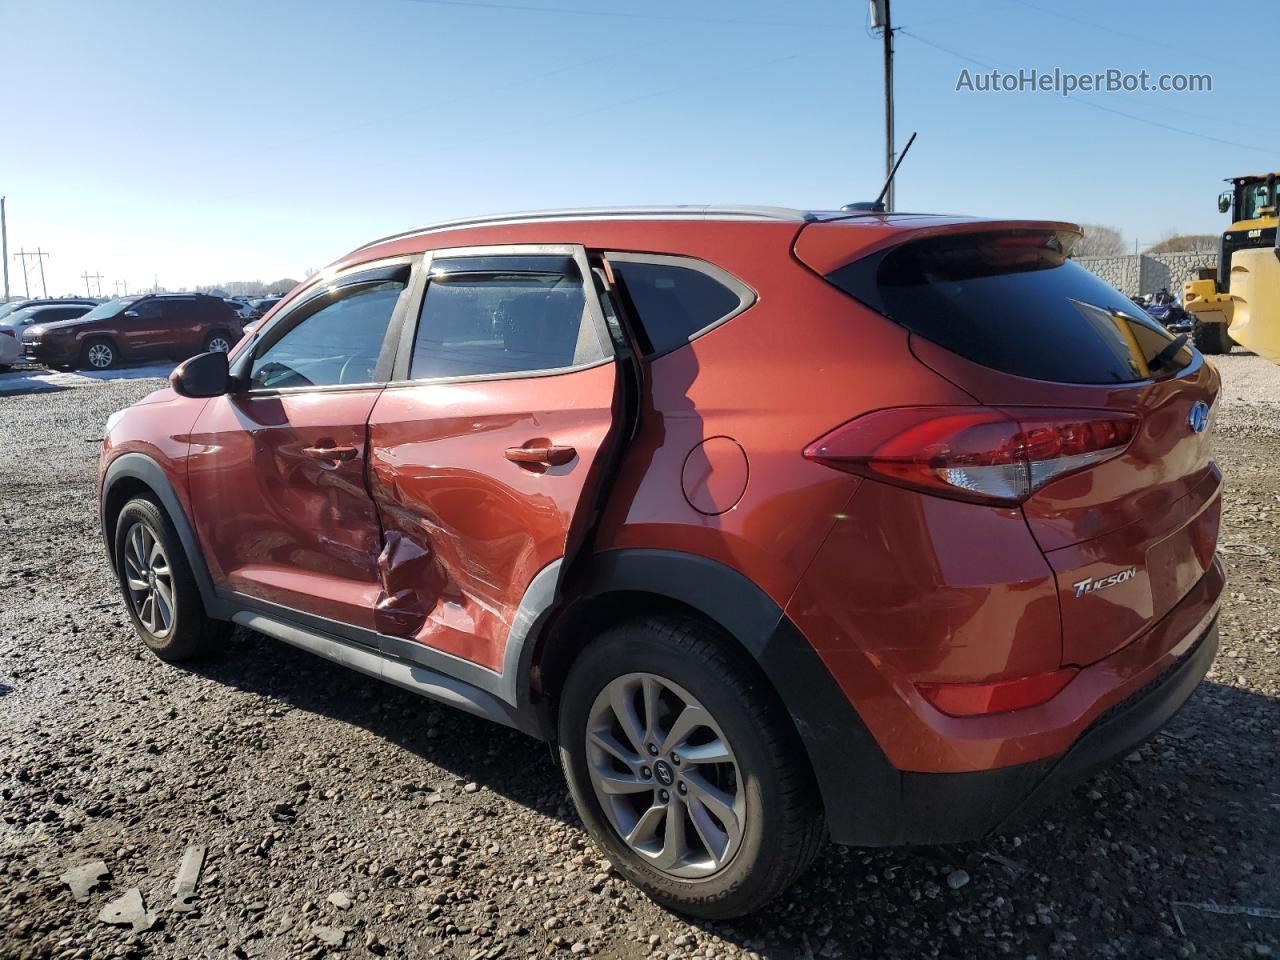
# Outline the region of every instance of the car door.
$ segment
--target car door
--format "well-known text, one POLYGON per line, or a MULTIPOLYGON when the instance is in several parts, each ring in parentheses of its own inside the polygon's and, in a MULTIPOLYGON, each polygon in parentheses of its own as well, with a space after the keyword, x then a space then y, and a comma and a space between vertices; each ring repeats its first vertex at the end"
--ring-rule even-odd
POLYGON ((150 297, 132 304, 118 320, 118 333, 125 353, 131 359, 153 358, 157 353, 157 345, 166 341, 164 298, 150 297))
POLYGON ((396 380, 379 396, 370 419, 370 485, 383 522, 385 545, 379 562, 382 585, 374 615, 378 630, 500 672, 510 631, 526 594, 554 592, 562 558, 581 535, 604 462, 613 443, 618 376, 613 342, 592 283, 585 251, 574 246, 478 248, 435 252, 430 258, 427 284, 415 322, 406 322, 396 364, 396 380))
POLYGON ((382 544, 378 518, 365 480, 368 416, 391 371, 394 343, 389 331, 403 309, 412 268, 406 261, 341 274, 274 319, 234 358, 232 372, 239 389, 210 401, 194 424, 189 465, 189 487, 198 535, 217 587, 252 603, 272 605, 368 629, 380 588, 377 563, 382 544))

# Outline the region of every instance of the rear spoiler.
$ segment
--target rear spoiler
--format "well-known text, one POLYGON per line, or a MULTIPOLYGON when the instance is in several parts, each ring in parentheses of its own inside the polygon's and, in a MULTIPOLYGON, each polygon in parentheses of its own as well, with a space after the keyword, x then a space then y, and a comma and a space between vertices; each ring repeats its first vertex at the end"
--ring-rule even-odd
POLYGON ((853 261, 908 241, 943 235, 971 233, 978 234, 1012 231, 1056 232, 1076 239, 1083 235, 1079 225, 1067 222, 1036 220, 995 220, 974 218, 902 217, 889 216, 881 218, 851 218, 846 220, 806 224, 799 232, 793 246, 793 253, 800 262, 823 277, 853 261))

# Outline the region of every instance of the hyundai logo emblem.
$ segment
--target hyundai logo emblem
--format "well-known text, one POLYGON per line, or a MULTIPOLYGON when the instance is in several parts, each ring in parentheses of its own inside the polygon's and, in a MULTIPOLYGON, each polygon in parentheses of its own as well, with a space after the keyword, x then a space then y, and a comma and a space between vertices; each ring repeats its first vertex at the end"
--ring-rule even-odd
POLYGON ((1188 422, 1193 432, 1198 434, 1204 432, 1208 425, 1209 415, 1209 406, 1203 401, 1197 401, 1192 406, 1188 418, 1188 422))

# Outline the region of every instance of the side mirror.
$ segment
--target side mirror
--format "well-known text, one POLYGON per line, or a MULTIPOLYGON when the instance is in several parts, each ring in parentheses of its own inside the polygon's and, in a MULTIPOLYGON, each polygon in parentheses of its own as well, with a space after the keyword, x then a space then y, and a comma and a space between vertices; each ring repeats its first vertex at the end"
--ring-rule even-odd
POLYGON ((231 382, 227 354, 219 351, 213 351, 195 356, 181 363, 169 376, 170 383, 175 391, 182 396, 198 398, 205 398, 225 395, 229 390, 231 382))
POLYGON ((134 310, 128 310, 124 312, 123 316, 127 318, 137 318, 140 314, 134 310))
POLYGON ((1223 191, 1218 198, 1218 212, 1224 214, 1230 210, 1232 199, 1232 195, 1231 191, 1223 191))

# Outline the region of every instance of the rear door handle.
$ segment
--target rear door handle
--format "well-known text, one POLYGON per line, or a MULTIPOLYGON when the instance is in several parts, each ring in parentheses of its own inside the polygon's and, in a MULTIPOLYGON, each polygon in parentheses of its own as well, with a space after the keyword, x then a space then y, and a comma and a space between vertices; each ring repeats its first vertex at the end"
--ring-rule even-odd
POLYGON ((349 461, 355 459, 360 451, 354 446, 314 446, 303 448, 302 453, 309 458, 322 461, 349 461))
POLYGON ((510 447, 505 452, 505 457, 510 461, 520 464, 555 466, 567 464, 576 457, 576 449, 571 446, 550 446, 522 447, 510 447))

